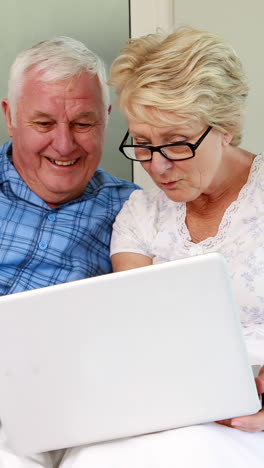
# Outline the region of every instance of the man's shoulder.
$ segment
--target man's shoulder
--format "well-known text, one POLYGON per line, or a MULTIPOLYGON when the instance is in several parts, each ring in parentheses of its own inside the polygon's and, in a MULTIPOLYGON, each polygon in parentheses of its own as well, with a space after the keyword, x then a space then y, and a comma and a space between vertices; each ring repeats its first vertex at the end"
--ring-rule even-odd
POLYGON ((140 187, 132 182, 124 179, 118 178, 114 176, 100 168, 96 170, 96 171, 89 183, 88 186, 93 192, 100 191, 104 189, 109 189, 126 190, 132 192, 133 190, 140 189, 140 187))
POLYGON ((9 154, 11 159, 12 147, 12 141, 9 141, 0 146, 0 184, 1 184, 9 178, 9 175, 10 161, 8 156, 9 154))
POLYGON ((2 145, 0 145, 0 155, 1 157, 6 155, 11 148, 12 142, 13 141, 8 141, 6 142, 2 145))
POLYGON ((140 187, 133 183, 124 179, 121 179, 114 176, 101 169, 97 169, 94 175, 90 181, 83 194, 82 199, 87 205, 87 210, 91 213, 91 206, 94 214, 103 213, 103 215, 108 217, 112 223, 115 217, 122 207, 125 201, 130 197, 131 193, 140 188, 140 187))

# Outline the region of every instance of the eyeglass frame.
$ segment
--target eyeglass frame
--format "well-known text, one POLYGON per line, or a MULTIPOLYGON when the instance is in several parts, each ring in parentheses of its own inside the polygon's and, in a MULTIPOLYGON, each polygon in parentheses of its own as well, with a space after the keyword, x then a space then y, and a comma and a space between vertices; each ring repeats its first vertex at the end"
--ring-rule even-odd
POLYGON ((164 157, 168 160, 173 161, 181 161, 191 159, 195 156, 195 152, 210 131, 214 127, 208 126, 204 133, 200 136, 196 143, 191 143, 183 141, 173 143, 165 145, 154 146, 150 145, 125 145, 124 143, 127 139, 129 135, 129 131, 128 129, 119 147, 119 150, 125 157, 131 161, 144 162, 151 161, 153 157, 153 152, 158 152, 164 157), (176 158, 176 159, 168 157, 165 151, 162 151, 162 148, 171 147, 173 146, 188 146, 192 152, 192 156, 184 158, 176 158), (151 154, 150 158, 142 160, 138 159, 133 159, 126 155, 123 149, 124 147, 131 148, 145 148, 150 150, 151 154))

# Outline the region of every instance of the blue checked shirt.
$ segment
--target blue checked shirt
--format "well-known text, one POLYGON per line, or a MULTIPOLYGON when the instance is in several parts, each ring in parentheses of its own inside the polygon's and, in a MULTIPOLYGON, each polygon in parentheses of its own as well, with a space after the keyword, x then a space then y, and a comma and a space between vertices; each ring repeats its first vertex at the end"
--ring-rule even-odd
POLYGON ((0 295, 4 295, 108 273, 112 271, 109 256, 109 246, 113 221, 125 201, 133 190, 138 187, 128 181, 117 179, 99 168, 79 199, 52 209, 28 187, 18 174, 11 162, 12 158, 12 144, 9 142, 0 147, 0 295))

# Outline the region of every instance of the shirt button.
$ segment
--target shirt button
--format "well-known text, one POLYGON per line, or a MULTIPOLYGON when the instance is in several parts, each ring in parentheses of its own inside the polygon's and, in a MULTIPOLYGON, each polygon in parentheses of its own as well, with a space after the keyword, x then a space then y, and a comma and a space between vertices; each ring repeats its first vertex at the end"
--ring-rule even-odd
POLYGON ((50 213, 48 216, 48 220, 53 221, 57 220, 56 219, 56 215, 54 213, 50 213))
POLYGON ((46 250, 46 249, 48 245, 46 241, 41 240, 39 243, 39 248, 42 250, 46 250))

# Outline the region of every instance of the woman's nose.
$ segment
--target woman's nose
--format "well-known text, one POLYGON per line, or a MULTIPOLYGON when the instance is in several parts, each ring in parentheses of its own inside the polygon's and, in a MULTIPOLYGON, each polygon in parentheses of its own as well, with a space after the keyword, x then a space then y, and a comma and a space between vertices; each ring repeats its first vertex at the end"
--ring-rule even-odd
POLYGON ((151 163, 151 172, 158 175, 162 174, 173 166, 173 161, 171 161, 167 159, 158 151, 153 151, 151 163))

